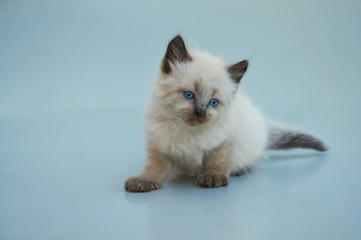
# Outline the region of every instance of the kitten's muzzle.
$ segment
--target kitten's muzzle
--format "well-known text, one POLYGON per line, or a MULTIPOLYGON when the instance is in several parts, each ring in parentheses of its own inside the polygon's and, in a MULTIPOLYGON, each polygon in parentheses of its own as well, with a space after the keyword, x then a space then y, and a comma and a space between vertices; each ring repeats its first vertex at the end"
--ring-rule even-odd
POLYGON ((205 106, 201 104, 197 104, 193 110, 193 112, 188 112, 186 119, 185 119, 187 124, 191 126, 198 126, 198 125, 206 123, 210 120, 210 116, 208 116, 207 110, 207 106, 205 106))
POLYGON ((205 106, 197 106, 195 110, 195 115, 196 115, 198 119, 202 119, 206 117, 207 113, 207 110, 205 106))

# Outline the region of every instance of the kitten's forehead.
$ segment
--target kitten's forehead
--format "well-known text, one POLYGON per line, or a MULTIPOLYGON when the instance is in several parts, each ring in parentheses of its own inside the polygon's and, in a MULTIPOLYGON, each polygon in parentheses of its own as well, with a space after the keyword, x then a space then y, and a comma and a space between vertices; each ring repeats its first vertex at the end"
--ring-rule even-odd
POLYGON ((218 58, 207 53, 197 50, 191 51, 192 52, 190 53, 194 60, 192 65, 191 63, 191 67, 194 73, 199 75, 200 78, 207 79, 223 79, 226 74, 225 65, 227 64, 220 58, 218 58))
POLYGON ((227 74, 225 67, 226 63, 220 58, 215 57, 207 53, 197 50, 190 51, 193 61, 185 63, 180 63, 175 69, 174 73, 176 77, 183 80, 188 82, 190 84, 194 84, 194 87, 214 87, 222 85, 225 82, 227 74))

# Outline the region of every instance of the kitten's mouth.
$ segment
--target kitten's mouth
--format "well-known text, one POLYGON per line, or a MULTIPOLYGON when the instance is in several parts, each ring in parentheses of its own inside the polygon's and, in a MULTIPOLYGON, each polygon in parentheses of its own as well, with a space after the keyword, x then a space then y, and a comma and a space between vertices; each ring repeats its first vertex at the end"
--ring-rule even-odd
POLYGON ((186 123, 191 126, 195 126, 207 123, 210 120, 207 118, 189 118, 191 119, 187 119, 186 123))

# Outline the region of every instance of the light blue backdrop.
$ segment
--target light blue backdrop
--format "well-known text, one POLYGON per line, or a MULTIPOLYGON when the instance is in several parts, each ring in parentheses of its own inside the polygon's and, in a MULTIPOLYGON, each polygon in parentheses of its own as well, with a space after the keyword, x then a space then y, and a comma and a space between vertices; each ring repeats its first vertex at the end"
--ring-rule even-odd
POLYGON ((361 239, 361 156, 360 145, 361 127, 361 1, 153 1, 19 1, 1 0, 0 5, 0 240, 28 239, 38 240, 160 239, 361 239), (123 184, 127 177, 140 173, 145 155, 144 146, 143 111, 149 90, 168 42, 176 33, 181 33, 190 48, 200 47, 233 62, 247 58, 251 60, 249 70, 242 83, 242 87, 267 116, 304 128, 322 137, 331 150, 323 155, 307 150, 268 153, 250 175, 232 179, 228 188, 202 189, 191 180, 182 176, 176 176, 165 183, 159 191, 143 194, 132 194, 124 191, 123 184))

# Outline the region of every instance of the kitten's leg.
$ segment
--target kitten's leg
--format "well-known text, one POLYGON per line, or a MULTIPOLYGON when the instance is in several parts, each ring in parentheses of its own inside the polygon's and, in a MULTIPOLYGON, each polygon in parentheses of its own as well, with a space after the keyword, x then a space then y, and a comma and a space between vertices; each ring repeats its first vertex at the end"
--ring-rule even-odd
POLYGON ((167 177, 171 170, 171 165, 167 158, 162 154, 157 151, 153 150, 148 152, 148 156, 146 162, 143 173, 138 176, 128 178, 125 183, 125 189, 130 192, 145 192, 153 190, 159 189, 161 184, 163 180, 167 177))
POLYGON ((198 178, 198 183, 200 186, 209 188, 227 186, 229 181, 228 178, 232 164, 232 160, 231 156, 232 152, 232 145, 228 143, 225 143, 220 146, 206 155, 203 164, 204 164, 203 169, 203 173, 198 178))

